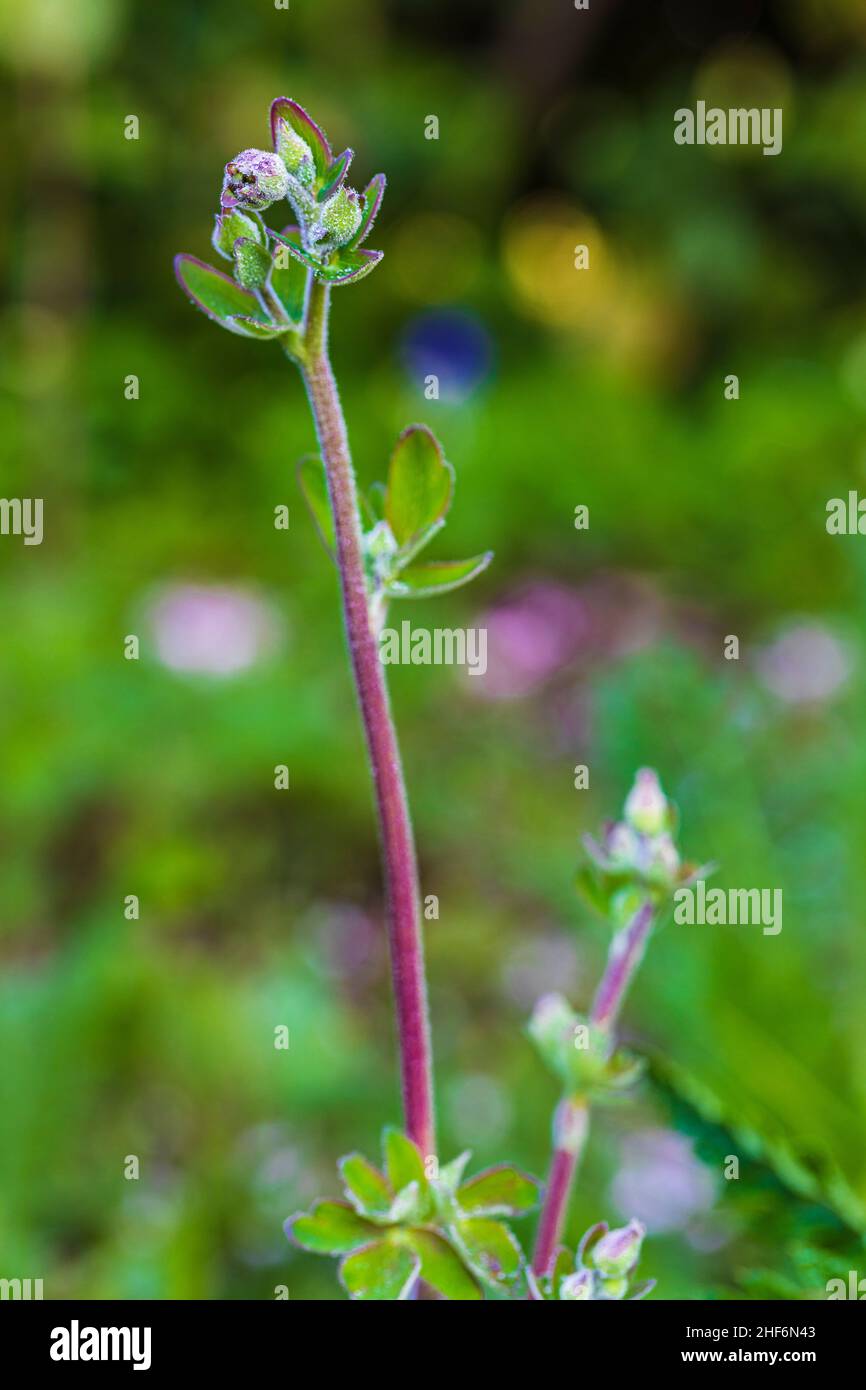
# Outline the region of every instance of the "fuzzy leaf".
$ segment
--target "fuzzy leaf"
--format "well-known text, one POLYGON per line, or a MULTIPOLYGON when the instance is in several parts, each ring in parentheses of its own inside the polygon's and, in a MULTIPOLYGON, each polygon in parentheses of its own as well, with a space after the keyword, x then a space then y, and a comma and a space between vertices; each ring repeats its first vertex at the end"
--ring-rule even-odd
POLYGON ((406 546, 421 533, 443 521, 451 503, 454 483, 453 469, 444 459, 441 447, 432 432, 426 426, 414 425, 404 430, 396 443, 390 462, 386 498, 386 518, 399 545, 406 546))
POLYGON ((465 585, 484 571, 492 561, 493 551, 462 561, 446 561, 412 564, 399 571, 398 575, 388 586, 389 595, 398 598, 416 598, 433 597, 465 585))
POLYGON ((253 211, 243 211, 239 209, 232 209, 216 215, 212 242, 214 249, 228 260, 232 260, 235 241, 240 237, 246 237, 264 245, 266 241, 266 234, 261 217, 253 211))
POLYGON ((438 1292, 448 1299, 458 1301, 479 1301, 482 1297, 482 1292, 477 1282, 467 1270, 458 1254, 446 1240, 432 1231, 416 1230, 411 1233, 411 1245, 421 1258, 421 1278, 438 1292))
POLYGON ((487 1218, 471 1218, 458 1220, 451 1229, 454 1239, 470 1268, 484 1281, 495 1287, 503 1287, 515 1279, 519 1273, 523 1262, 522 1251, 512 1232, 501 1222, 487 1218))
POLYGON ((256 298, 253 294, 237 285, 233 279, 196 258, 185 254, 175 256, 174 268, 177 280, 189 299, 211 319, 230 331, 252 337, 246 326, 247 321, 259 322, 264 328, 269 326, 256 298))
POLYGON ((438 1185, 448 1193, 455 1194, 460 1184, 464 1170, 471 1156, 471 1151, 467 1150, 441 1168, 439 1174, 438 1185))
POLYGON ((461 1211, 468 1216, 517 1216, 533 1210, 538 1202, 540 1185, 536 1180, 513 1166, 502 1164, 486 1170, 472 1178, 457 1191, 457 1200, 461 1211))
POLYGON ((278 147, 278 121, 282 118, 309 145, 312 152, 318 178, 325 177, 332 161, 332 154, 329 142, 320 128, 297 102, 284 96, 273 100, 270 110, 271 130, 275 151, 278 147))
POLYGON ((372 1219, 387 1220, 389 1215, 393 1196, 388 1180, 362 1154, 354 1153, 340 1159, 338 1165, 345 1186, 348 1199, 363 1215, 372 1219))
POLYGON ((386 1127, 383 1134, 383 1148, 387 1177, 395 1193, 399 1193, 411 1183, 417 1182, 419 1189, 426 1187, 426 1181, 423 1160, 418 1148, 405 1134, 393 1127, 386 1127))
POLYGON ((307 268, 292 256, 285 258, 285 264, 272 263, 270 283, 272 288, 293 324, 299 325, 303 322, 306 299, 307 275, 307 268))
POLYGON ((407 1300, 415 1284, 421 1265, 420 1257, 407 1246, 394 1244, 386 1240, 380 1240, 364 1247, 347 1256, 341 1263, 339 1273, 341 1281, 353 1300, 401 1301, 407 1300))
POLYGON ((245 336, 265 340, 277 338, 287 331, 286 326, 263 322, 246 315, 236 315, 227 320, 225 326, 232 325, 236 331, 240 332, 245 336))
POLYGON ((321 1254, 345 1254, 368 1243, 378 1233, 377 1228, 365 1220, 347 1203, 332 1201, 317 1201, 309 1214, 297 1213, 285 1222, 285 1233, 294 1243, 311 1252, 321 1254))
POLYGON ((366 238, 373 225, 383 198, 386 185, 386 177, 381 173, 374 176, 363 192, 363 208, 361 224, 349 245, 354 248, 360 245, 366 238))
POLYGON ((333 161, 328 169, 323 183, 317 195, 317 199, 321 203, 325 202, 345 180, 346 174, 353 157, 352 149, 346 149, 333 161))
POLYGON ((256 241, 248 237, 242 236, 236 239, 233 249, 233 256, 235 268, 235 279, 242 288, 250 290, 261 288, 267 280, 271 270, 272 261, 269 252, 256 241))
POLYGON ((333 557, 336 547, 336 539, 328 492, 325 468, 320 456, 311 454, 303 457, 299 462, 297 468, 298 480, 306 502, 312 515, 319 536, 325 548, 333 557))
POLYGON ((286 246, 290 255, 312 271, 320 281, 334 285, 346 284, 362 278, 369 273, 382 258, 383 252, 364 249, 352 249, 345 247, 331 254, 326 264, 303 247, 297 228, 287 227, 281 232, 272 232, 273 237, 286 246))

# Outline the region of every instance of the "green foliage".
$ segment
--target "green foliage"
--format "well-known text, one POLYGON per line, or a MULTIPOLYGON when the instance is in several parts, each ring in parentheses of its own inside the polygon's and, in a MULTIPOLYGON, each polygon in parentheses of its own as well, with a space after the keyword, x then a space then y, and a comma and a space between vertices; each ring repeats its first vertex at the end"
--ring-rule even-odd
MULTIPOLYGON (((453 498, 454 470, 444 458, 440 443, 426 426, 412 425, 401 434, 391 458, 387 486, 375 483, 362 499, 363 540, 371 608, 382 617, 389 599, 434 597, 467 584, 485 570, 493 558, 492 551, 463 561, 435 561, 416 564, 415 557, 442 529, 453 498)), ((334 555, 335 538, 324 466, 320 456, 309 455, 298 464, 298 480, 325 549, 334 555)))
POLYGON ((299 1214, 286 1221, 286 1232, 297 1245, 313 1253, 341 1255, 340 1278, 351 1298, 397 1300, 410 1297, 418 1277, 445 1299, 477 1300, 489 1294, 517 1293, 527 1266, 517 1238, 500 1218, 525 1216, 538 1205, 539 1183, 512 1165, 500 1164, 462 1183, 468 1152, 441 1169, 437 1177, 427 1177, 421 1152, 401 1131, 386 1127, 382 1137, 384 1172, 358 1154, 347 1155, 339 1163, 346 1202, 318 1201, 308 1215, 299 1214))
POLYGON ((595 1027, 573 1010, 562 995, 550 994, 538 1001, 529 1025, 529 1033, 545 1062, 562 1083, 566 1096, 588 1100, 595 1104, 611 1102, 619 1099, 623 1091, 633 1086, 644 1072, 644 1061, 624 1049, 617 1048, 609 1030, 595 1027))

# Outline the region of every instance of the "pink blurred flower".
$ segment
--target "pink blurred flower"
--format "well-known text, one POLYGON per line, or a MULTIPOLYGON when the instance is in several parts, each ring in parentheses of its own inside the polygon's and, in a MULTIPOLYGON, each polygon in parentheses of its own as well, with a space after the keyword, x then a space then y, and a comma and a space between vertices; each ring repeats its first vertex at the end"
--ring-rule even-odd
POLYGON ((277 618, 270 604, 254 592, 241 587, 181 583, 168 586, 151 602, 148 617, 158 658, 162 664, 175 671, 198 673, 222 677, 235 674, 252 666, 275 646, 278 632, 277 618))
POLYGON ((486 628, 488 635, 488 665, 486 675, 470 682, 470 687, 488 699, 518 698, 532 692, 573 659, 587 630, 587 616, 584 602, 576 592, 562 585, 550 582, 540 582, 528 585, 481 615, 475 625, 486 628))
POLYGON ((715 1185, 710 1170, 695 1157, 691 1140, 675 1132, 662 1129, 648 1129, 631 1136, 624 1144, 622 1164, 612 1184, 612 1196, 619 1210, 637 1217, 653 1233, 682 1229, 713 1206, 715 1199, 715 1185))
POLYGON ((836 694, 849 678, 852 666, 852 658, 848 647, 821 624, 804 622, 790 628, 757 653, 756 664, 759 677, 766 688, 787 703, 803 703, 823 701, 836 694))

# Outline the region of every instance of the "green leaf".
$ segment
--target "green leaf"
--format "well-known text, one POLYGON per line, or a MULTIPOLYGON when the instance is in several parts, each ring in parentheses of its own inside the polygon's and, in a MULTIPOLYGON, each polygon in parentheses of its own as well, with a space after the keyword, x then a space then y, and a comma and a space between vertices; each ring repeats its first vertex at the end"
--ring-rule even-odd
POLYGON ((384 252, 344 247, 330 255, 326 264, 302 246, 298 229, 289 227, 280 232, 273 232, 272 236, 286 246, 290 255, 311 270, 320 281, 334 285, 346 284, 362 278, 369 273, 382 258, 384 252))
POLYGON ((503 1163, 486 1170, 471 1179, 458 1189, 457 1200, 462 1211, 467 1215, 492 1215, 517 1216, 533 1210, 538 1205, 540 1185, 538 1181, 515 1167, 503 1163))
POLYGON ((235 208, 216 215, 212 242, 214 249, 228 260, 232 260, 235 241, 241 236, 251 239, 262 245, 266 244, 266 234, 264 224, 258 213, 235 208))
POLYGON ((273 100, 270 110, 270 118, 274 149, 278 149, 279 119, 285 120, 290 126, 310 147, 316 167, 317 176, 321 178, 325 176, 332 161, 332 154, 329 142, 320 128, 297 102, 284 96, 273 100))
POLYGON ((443 1237, 431 1231, 414 1230, 410 1237, 412 1247, 421 1258, 421 1278, 434 1289, 448 1299, 458 1301, 477 1301, 483 1298, 481 1288, 466 1268, 457 1252, 443 1237))
POLYGON ((467 1264, 483 1281, 494 1287, 505 1287, 518 1276, 523 1262, 522 1250, 512 1232, 501 1222, 486 1218, 472 1218, 457 1221, 452 1228, 452 1235, 467 1264))
POLYGON ((383 1149, 387 1176, 395 1194, 413 1182, 417 1182, 419 1189, 426 1187, 426 1181, 423 1159, 417 1145, 399 1130, 389 1126, 383 1132, 383 1149))
POLYGON ((417 1279, 421 1264, 420 1256, 406 1246, 382 1240, 368 1245, 347 1256, 340 1264, 339 1276, 350 1297, 355 1300, 407 1301, 417 1279))
POLYGON ((235 279, 244 289, 253 290, 260 288, 265 284, 271 271, 272 261, 268 251, 250 238, 241 236, 234 242, 233 255, 235 270, 235 279))
POLYGON ((291 256, 286 256, 284 264, 272 263, 270 284, 293 324, 300 325, 303 321, 306 301, 307 269, 303 263, 291 256))
POLYGON ((441 447, 432 432, 426 426, 412 425, 402 432, 391 456, 386 495, 386 516, 398 544, 405 546, 421 533, 443 521, 451 503, 454 483, 454 472, 443 456, 441 447))
POLYGON ((363 1215, 373 1219, 388 1220, 394 1195, 387 1180, 362 1154, 354 1153, 339 1159, 338 1167, 345 1185, 347 1198, 363 1215))
POLYGON ((287 331, 287 327, 264 322, 246 315, 236 315, 226 321, 226 326, 232 325, 239 332, 248 337, 266 340, 277 338, 287 331))
POLYGON ((230 331, 246 336, 253 336, 246 326, 249 320, 269 328, 268 322, 255 296, 241 287, 231 278, 196 258, 185 254, 175 256, 174 268, 179 284, 191 301, 210 318, 230 331))
POLYGON ((454 1195, 459 1187, 465 1168, 471 1156, 471 1151, 467 1150, 462 1153, 456 1158, 440 1168, 439 1174, 438 1185, 447 1192, 454 1195))
POLYGON ((352 149, 346 149, 333 161, 328 170, 323 183, 317 195, 317 200, 321 203, 325 202, 332 195, 345 179, 347 171, 353 157, 352 149))
POLYGON ((367 491, 365 501, 369 512, 374 522, 384 520, 385 516, 385 502, 386 492, 385 485, 380 482, 374 482, 367 491))
POLYGON ((348 245, 355 247, 359 246, 366 238, 373 225, 383 198, 386 185, 386 176, 381 173, 374 176, 362 194, 363 204, 362 219, 358 230, 348 245))
POLYGON ((400 598, 421 598, 434 596, 465 585, 486 569, 493 558, 492 551, 461 561, 446 561, 412 564, 399 571, 398 577, 391 581, 388 587, 389 596, 400 598))
POLYGON ((286 1221, 284 1228, 287 1236, 296 1244, 308 1251, 321 1254, 344 1254, 370 1242, 377 1233, 377 1228, 366 1221, 347 1203, 335 1201, 317 1201, 309 1214, 297 1213, 286 1221))
POLYGON ((312 454, 302 457, 297 466, 298 480, 306 502, 312 515, 319 537, 328 553, 333 557, 336 549, 336 538, 327 485, 326 473, 322 459, 317 455, 312 454))

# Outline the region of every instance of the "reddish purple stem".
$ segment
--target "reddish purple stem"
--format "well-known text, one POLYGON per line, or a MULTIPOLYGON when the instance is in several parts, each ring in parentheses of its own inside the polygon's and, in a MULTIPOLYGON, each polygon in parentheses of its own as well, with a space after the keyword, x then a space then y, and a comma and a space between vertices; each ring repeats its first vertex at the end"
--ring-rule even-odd
POLYGON ((635 914, 631 921, 615 935, 612 941, 605 971, 596 993, 590 1013, 590 1022, 598 1028, 611 1028, 616 1020, 630 982, 642 959, 653 922, 654 910, 650 903, 645 903, 635 914))
MULTIPOLYGON (((554 1124, 554 1146, 545 1198, 539 1223, 532 1268, 538 1276, 547 1273, 560 1241, 565 1221, 570 1194, 588 1127, 588 1110, 580 1100, 565 1099, 558 1108, 554 1124)), ((611 943, 606 967, 591 1008, 590 1021, 596 1028, 613 1029, 631 980, 642 959, 653 922, 654 910, 649 902, 640 908, 626 926, 616 933, 611 943)))
POLYGON ((375 791, 388 904, 388 933, 400 1052, 402 1092, 406 1130, 425 1156, 435 1153, 431 1052, 416 854, 400 757, 376 635, 370 621, 356 488, 345 425, 327 348, 328 287, 314 281, 310 290, 306 341, 302 368, 325 466, 334 521, 345 627, 375 791))

